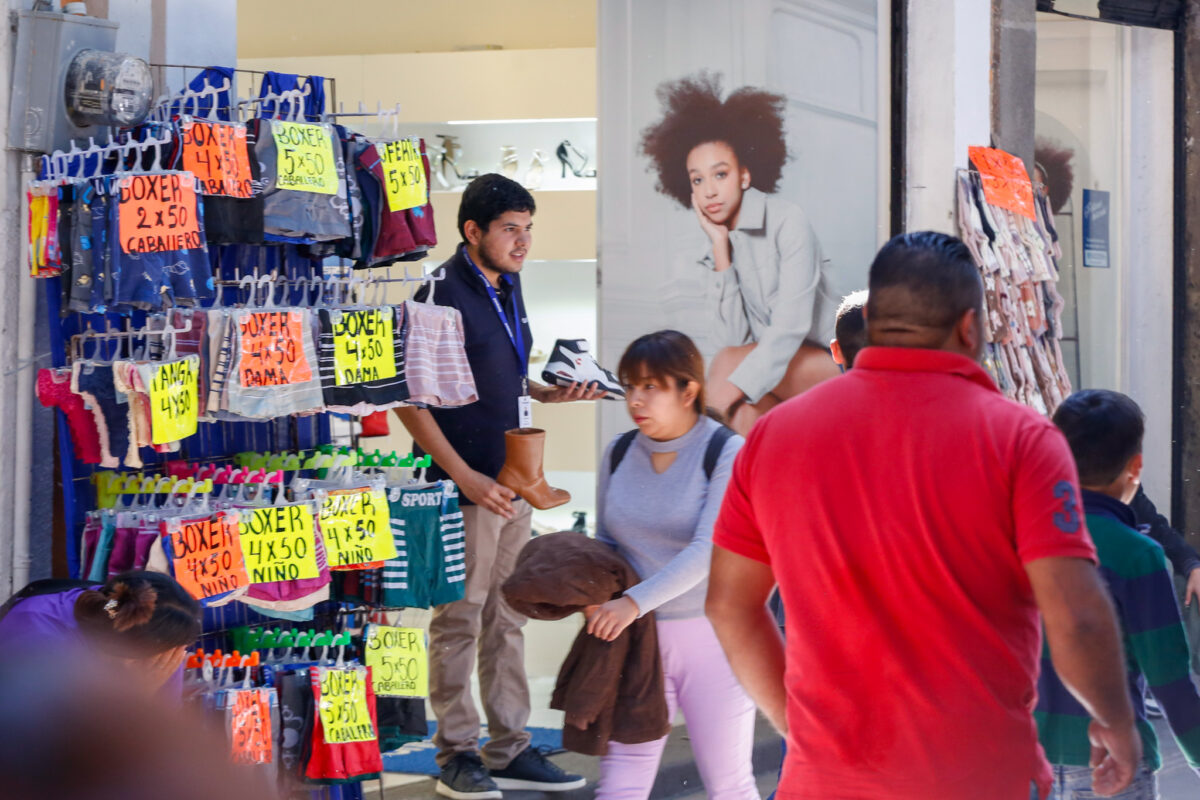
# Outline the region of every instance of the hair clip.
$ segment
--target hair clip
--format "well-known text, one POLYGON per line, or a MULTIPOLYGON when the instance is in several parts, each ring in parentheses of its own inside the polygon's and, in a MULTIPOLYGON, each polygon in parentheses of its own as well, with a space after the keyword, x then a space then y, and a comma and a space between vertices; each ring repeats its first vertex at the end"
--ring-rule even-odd
POLYGON ((104 609, 107 613, 110 619, 115 619, 117 615, 117 611, 119 604, 117 599, 113 598, 107 601, 104 607, 104 609))

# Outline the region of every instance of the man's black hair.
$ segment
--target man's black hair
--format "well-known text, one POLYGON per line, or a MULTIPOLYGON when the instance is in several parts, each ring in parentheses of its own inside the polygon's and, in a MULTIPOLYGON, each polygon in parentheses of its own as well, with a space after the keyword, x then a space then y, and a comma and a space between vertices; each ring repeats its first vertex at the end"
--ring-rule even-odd
POLYGON ((845 296, 836 310, 835 337, 842 352, 846 368, 852 367, 858 352, 866 346, 866 328, 863 310, 868 298, 868 292, 864 289, 845 296))
POLYGON ((463 240, 466 241, 465 224, 468 220, 474 221, 485 233, 493 221, 509 211, 536 213, 536 204, 530 192, 517 182, 497 173, 489 173, 480 176, 472 181, 464 190, 458 213, 458 229, 463 240))
POLYGON ((896 235, 879 251, 870 268, 867 307, 869 326, 872 331, 890 322, 935 331, 949 331, 967 310, 982 308, 983 289, 978 270, 966 245, 956 237, 932 231, 922 231, 896 235))
POLYGON ((1117 479, 1133 457, 1142 451, 1144 428, 1144 414, 1136 402, 1126 395, 1111 390, 1083 390, 1070 395, 1053 414, 1053 422, 1065 435, 1077 465, 1081 485, 1091 487, 1106 487, 1117 479))

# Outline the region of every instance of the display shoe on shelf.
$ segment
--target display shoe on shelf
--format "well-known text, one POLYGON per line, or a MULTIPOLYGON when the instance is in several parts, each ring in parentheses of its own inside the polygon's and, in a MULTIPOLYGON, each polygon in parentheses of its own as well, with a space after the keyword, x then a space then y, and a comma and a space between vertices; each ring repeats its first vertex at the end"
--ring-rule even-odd
POLYGON ((570 501, 571 495, 566 491, 549 486, 545 479, 543 469, 543 459, 546 431, 535 428, 518 428, 505 431, 506 460, 497 478, 497 482, 513 491, 537 509, 546 510, 562 505, 570 501))
POLYGON ((615 400, 624 398, 625 394, 616 376, 599 365, 589 352, 588 342, 584 339, 566 340, 560 338, 556 342, 542 375, 543 380, 556 386, 567 387, 574 383, 579 383, 605 391, 607 399, 615 400))
POLYGON ((562 177, 565 178, 568 170, 577 177, 586 178, 596 178, 596 169, 587 169, 588 155, 565 139, 557 146, 556 155, 562 167, 562 177))
POLYGON ((457 161, 461 159, 461 149, 456 135, 437 134, 441 141, 438 170, 442 173, 442 182, 449 183, 449 176, 445 174, 448 165, 455 179, 462 182, 469 181, 479 176, 478 170, 469 170, 465 173, 459 170, 457 161))
POLYGON ((446 152, 444 148, 431 144, 427 144, 426 149, 434 179, 442 190, 449 190, 451 186, 444 173, 444 164, 446 160, 446 152))
POLYGON ((541 188, 544 174, 544 167, 547 161, 547 158, 544 152, 538 149, 533 150, 531 165, 525 176, 523 184, 525 188, 532 191, 541 188))
POLYGON ((501 170, 502 174, 510 179, 516 179, 518 171, 519 163, 517 148, 513 146, 506 145, 501 147, 501 170))

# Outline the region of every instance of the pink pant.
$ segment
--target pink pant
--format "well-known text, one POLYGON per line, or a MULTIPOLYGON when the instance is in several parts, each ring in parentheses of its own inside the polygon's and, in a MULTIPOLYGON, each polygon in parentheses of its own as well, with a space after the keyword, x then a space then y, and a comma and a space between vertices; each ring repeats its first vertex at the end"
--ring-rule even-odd
MULTIPOLYGON (((669 713, 673 720, 677 709, 683 711, 694 756, 708 796, 716 800, 759 800, 751 762, 756 709, 753 703, 736 680, 712 627, 706 617, 657 621, 659 646, 663 664, 669 713)), ((655 741, 633 745, 610 742, 608 755, 602 757, 599 783, 595 796, 599 800, 645 800, 651 793, 667 737, 655 741)))

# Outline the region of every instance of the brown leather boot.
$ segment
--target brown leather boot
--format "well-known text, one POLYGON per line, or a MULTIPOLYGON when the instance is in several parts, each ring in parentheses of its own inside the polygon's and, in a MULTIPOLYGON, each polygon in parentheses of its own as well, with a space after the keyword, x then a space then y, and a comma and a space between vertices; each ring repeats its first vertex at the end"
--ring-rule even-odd
POLYGON ((562 505, 570 501, 571 495, 566 491, 551 487, 546 482, 543 471, 543 462, 545 430, 533 428, 519 428, 505 431, 506 461, 497 478, 497 482, 513 491, 537 509, 544 510, 562 505))

